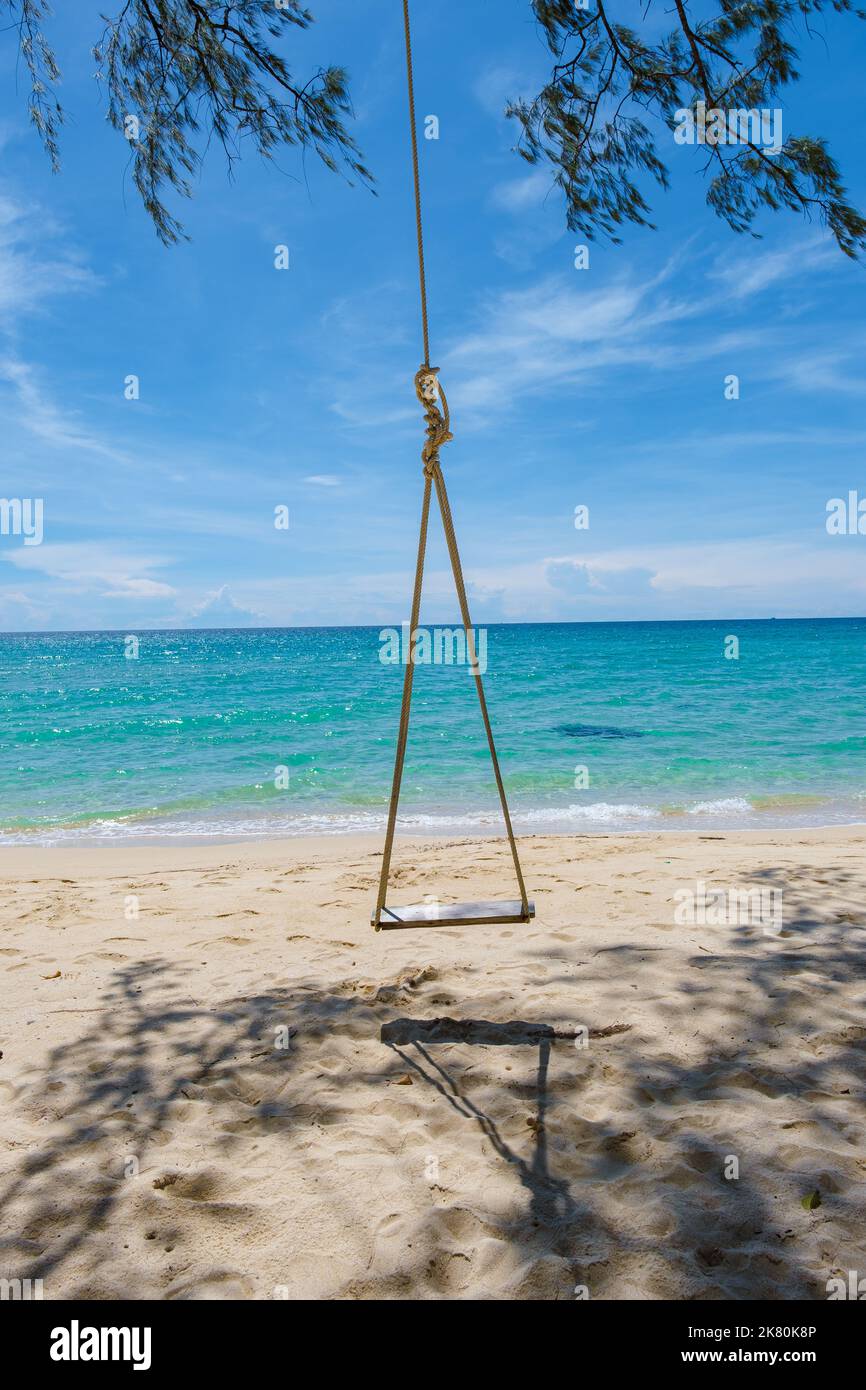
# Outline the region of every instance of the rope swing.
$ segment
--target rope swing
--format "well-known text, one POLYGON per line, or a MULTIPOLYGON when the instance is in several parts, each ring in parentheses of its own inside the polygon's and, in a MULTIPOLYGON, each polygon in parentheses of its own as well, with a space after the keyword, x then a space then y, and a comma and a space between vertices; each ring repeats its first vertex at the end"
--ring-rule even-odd
POLYGON ((421 453, 424 481, 419 540, 410 617, 410 654, 405 669, 395 762, 377 902, 371 920, 375 930, 472 924, 528 922, 534 915, 534 905, 527 897, 485 697, 454 526, 439 455, 442 446, 452 439, 447 399, 438 377, 439 369, 430 365, 429 335, 409 7, 409 0, 403 0, 405 43, 424 359, 414 378, 415 392, 424 412, 426 439, 421 453), (519 900, 442 905, 425 903, 404 908, 386 907, 388 882, 408 734, 431 497, 434 487, 439 506, 466 640, 466 650, 477 693, 519 892, 519 900))

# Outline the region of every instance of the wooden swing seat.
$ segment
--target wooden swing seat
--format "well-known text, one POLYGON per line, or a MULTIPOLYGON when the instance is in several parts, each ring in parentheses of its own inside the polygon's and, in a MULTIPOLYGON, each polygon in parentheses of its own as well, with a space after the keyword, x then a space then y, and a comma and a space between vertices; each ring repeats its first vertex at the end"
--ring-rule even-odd
MULTIPOLYGON (((487 901, 450 904, 424 903, 414 904, 404 907, 383 907, 378 924, 379 929, 386 930, 419 927, 448 927, 493 924, 528 923, 535 915, 534 902, 530 901, 524 906, 520 900, 487 901)), ((371 924, 377 926, 375 911, 371 916, 371 924)))

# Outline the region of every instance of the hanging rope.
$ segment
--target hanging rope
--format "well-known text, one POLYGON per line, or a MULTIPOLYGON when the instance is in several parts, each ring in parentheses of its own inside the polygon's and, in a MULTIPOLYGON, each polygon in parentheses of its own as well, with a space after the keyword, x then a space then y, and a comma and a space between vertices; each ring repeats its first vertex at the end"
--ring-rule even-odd
POLYGON ((420 180, 415 107, 414 80, 409 9, 408 0, 403 0, 403 7, 409 119, 413 170, 421 309, 424 355, 424 365, 429 367, 429 336, 421 202, 420 180))
POLYGON ((424 410, 427 437, 421 453, 425 481, 410 621, 410 650, 405 672, 396 753, 374 925, 377 931, 385 904, 409 725, 415 661, 415 651, 420 609, 432 487, 436 489, 466 640, 467 653, 475 684, 524 914, 529 915, 529 906, 485 697, 451 510, 439 455, 440 447, 452 439, 446 394, 438 379, 438 368, 430 367, 429 336, 420 183, 409 7, 409 0, 403 1, 408 100, 414 187, 424 361, 415 376, 415 392, 424 410))

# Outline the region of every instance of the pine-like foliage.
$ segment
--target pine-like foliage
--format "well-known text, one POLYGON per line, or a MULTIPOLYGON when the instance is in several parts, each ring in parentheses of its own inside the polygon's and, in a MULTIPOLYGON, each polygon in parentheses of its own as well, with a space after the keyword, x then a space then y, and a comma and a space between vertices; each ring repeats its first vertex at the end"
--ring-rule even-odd
MULTIPOLYGON (((273 157, 281 146, 295 146, 312 151, 328 168, 373 183, 345 123, 351 114, 346 72, 331 66, 303 82, 296 81, 280 48, 291 29, 307 29, 314 17, 298 0, 134 0, 125 0, 114 18, 104 17, 105 29, 93 52, 107 91, 109 121, 131 141, 134 183, 163 243, 172 244, 184 234, 181 224, 165 205, 169 189, 187 197, 207 145, 218 139, 231 168, 246 141, 263 157, 273 157)), ((64 115, 52 91, 60 73, 42 27, 50 8, 47 0, 3 0, 19 26, 21 50, 31 72, 31 117, 56 168, 58 161, 58 134, 64 115)))
MULTIPOLYGON (((670 31, 657 42, 644 39, 653 0, 587 0, 532 0, 532 6, 555 61, 549 81, 534 101, 513 101, 506 110, 522 127, 518 150, 530 164, 549 164, 566 199, 568 227, 591 239, 603 234, 618 242, 623 224, 652 225, 645 195, 646 175, 666 189, 669 171, 661 151, 672 147, 677 112, 703 102, 707 110, 742 111, 780 108, 783 88, 798 79, 798 41, 814 36, 814 22, 828 9, 866 19, 853 0, 719 0, 699 6, 708 17, 696 20, 692 0, 664 0, 663 13, 670 16, 670 31), (632 17, 629 25, 613 14, 615 7, 632 17)), ((706 201, 736 232, 751 231, 758 210, 787 208, 823 220, 844 253, 853 258, 866 248, 866 221, 850 203, 837 166, 820 136, 788 135, 777 153, 757 143, 702 145, 709 182, 706 201)))

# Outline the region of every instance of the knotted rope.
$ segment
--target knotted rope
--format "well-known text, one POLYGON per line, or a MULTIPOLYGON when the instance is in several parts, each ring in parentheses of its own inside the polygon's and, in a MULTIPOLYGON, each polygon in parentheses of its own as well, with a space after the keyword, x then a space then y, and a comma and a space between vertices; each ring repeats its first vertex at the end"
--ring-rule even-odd
POLYGON ((444 390, 438 380, 438 368, 432 368, 425 364, 421 366, 415 376, 415 388, 418 399, 424 408, 427 440, 422 450, 422 458, 425 476, 429 476, 439 464, 439 449, 445 443, 453 439, 450 429, 450 416, 444 390), (439 409, 438 400, 442 400, 442 410, 439 409))

